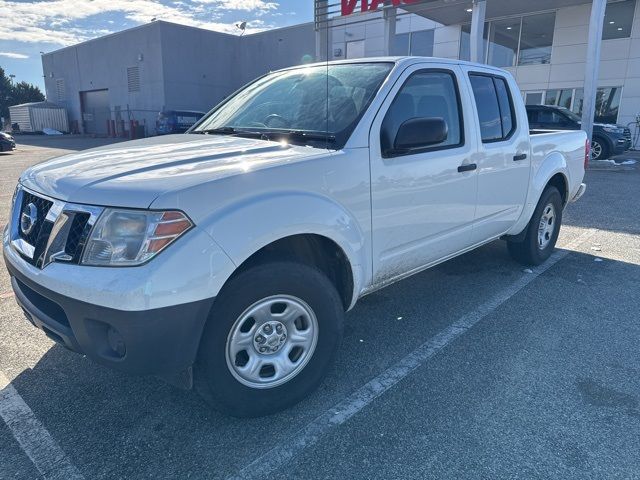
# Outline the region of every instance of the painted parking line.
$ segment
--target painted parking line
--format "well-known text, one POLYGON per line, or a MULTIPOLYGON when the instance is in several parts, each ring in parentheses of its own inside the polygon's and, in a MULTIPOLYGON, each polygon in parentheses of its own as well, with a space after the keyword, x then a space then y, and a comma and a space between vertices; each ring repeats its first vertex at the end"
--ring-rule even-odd
POLYGON ((50 434, 34 414, 4 374, 0 371, 0 416, 9 428, 22 449, 43 477, 47 480, 80 480, 84 478, 70 461, 50 434))
POLYGON ((275 446, 243 468, 234 476, 227 479, 242 480, 264 477, 283 466, 307 448, 317 443, 321 436, 331 429, 344 423, 418 368, 519 292, 541 275, 569 254, 578 246, 596 233, 597 229, 589 229, 557 251, 541 266, 534 268, 473 311, 461 317, 447 328, 428 340, 391 367, 361 387, 348 397, 316 418, 290 437, 287 441, 275 446))

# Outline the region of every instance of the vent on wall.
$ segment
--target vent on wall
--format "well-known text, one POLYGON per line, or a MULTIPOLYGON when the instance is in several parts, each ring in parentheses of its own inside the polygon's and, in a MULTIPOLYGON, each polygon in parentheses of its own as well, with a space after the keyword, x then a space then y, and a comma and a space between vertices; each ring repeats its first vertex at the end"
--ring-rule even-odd
POLYGON ((140 81, 139 66, 134 66, 132 67, 127 67, 127 78, 128 92, 136 92, 140 91, 140 81))
POLYGON ((57 102, 61 103, 66 101, 66 92, 65 83, 64 79, 56 79, 55 85, 57 102))

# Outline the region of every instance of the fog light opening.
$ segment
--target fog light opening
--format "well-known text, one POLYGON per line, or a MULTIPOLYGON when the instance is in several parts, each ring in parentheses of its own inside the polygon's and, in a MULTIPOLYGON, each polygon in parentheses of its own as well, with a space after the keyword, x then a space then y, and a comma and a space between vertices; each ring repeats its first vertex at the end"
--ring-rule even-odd
POLYGON ((108 344, 110 348, 117 357, 121 358, 125 356, 126 352, 126 348, 124 339, 122 335, 114 328, 110 326, 107 331, 107 338, 108 344))

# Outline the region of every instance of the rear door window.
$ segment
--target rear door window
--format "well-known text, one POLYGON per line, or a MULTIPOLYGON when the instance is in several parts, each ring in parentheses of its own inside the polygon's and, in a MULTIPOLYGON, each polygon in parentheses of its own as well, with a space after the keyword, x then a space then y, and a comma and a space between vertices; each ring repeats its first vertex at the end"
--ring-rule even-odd
POLYGON ((478 113, 481 135, 483 143, 502 141, 508 139, 515 130, 516 126, 513 102, 505 78, 484 74, 477 74, 471 73, 470 79, 478 113))

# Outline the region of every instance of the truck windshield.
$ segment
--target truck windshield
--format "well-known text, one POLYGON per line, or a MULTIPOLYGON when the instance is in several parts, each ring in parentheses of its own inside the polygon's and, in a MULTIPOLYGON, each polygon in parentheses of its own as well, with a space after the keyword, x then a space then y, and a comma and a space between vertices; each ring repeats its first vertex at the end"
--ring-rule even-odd
POLYGON ((238 92, 200 122, 190 133, 204 133, 234 135, 268 139, 284 139, 292 143, 312 144, 332 148, 342 148, 392 68, 393 63, 357 63, 349 64, 311 66, 273 73, 259 79, 238 92))

